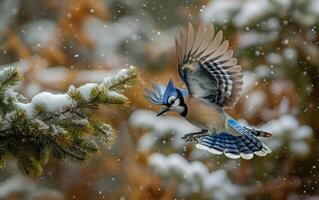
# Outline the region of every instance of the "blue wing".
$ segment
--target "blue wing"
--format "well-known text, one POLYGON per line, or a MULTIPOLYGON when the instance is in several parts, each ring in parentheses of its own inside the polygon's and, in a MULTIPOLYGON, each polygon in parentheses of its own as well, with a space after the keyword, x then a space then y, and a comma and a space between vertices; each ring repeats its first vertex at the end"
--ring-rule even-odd
POLYGON ((145 93, 144 97, 150 102, 154 104, 158 104, 159 105, 163 104, 163 96, 166 88, 163 84, 159 83, 160 84, 154 84, 156 83, 152 82, 151 81, 152 89, 145 88, 145 93))
MULTIPOLYGON (((150 102, 154 104, 163 105, 164 103, 164 99, 163 99, 166 88, 167 87, 160 83, 156 84, 153 82, 151 82, 152 87, 151 89, 145 88, 145 93, 144 97, 150 102)), ((189 94, 187 89, 179 89, 182 93, 183 96, 188 96, 189 94)))
POLYGON ((178 67, 180 76, 187 86, 190 94, 192 96, 201 98, 207 102, 224 107, 231 107, 236 103, 240 95, 242 88, 242 75, 240 71, 242 69, 237 65, 237 59, 233 58, 233 50, 227 50, 229 44, 227 40, 222 41, 222 31, 218 32, 214 37, 214 30, 213 26, 210 26, 206 29, 200 27, 195 38, 193 27, 190 24, 187 31, 181 30, 180 40, 176 39, 176 50, 179 63, 178 67))

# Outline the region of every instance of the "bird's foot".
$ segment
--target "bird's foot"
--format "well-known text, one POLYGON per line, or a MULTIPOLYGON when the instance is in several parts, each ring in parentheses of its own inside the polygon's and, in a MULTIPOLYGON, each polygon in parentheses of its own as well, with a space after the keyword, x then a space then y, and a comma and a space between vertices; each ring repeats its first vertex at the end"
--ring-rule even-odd
POLYGON ((181 139, 186 142, 197 142, 197 140, 194 134, 195 133, 191 133, 184 135, 181 139))
POLYGON ((186 142, 198 142, 201 137, 202 139, 202 137, 207 135, 206 132, 208 131, 200 131, 202 132, 189 133, 183 136, 181 139, 186 142))

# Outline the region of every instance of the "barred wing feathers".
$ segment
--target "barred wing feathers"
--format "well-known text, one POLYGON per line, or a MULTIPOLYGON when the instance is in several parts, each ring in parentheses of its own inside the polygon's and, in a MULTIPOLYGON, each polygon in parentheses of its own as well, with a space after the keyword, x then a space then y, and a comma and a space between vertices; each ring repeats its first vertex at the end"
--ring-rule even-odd
MULTIPOLYGON (((151 103, 158 105, 163 105, 165 104, 164 99, 165 98, 164 95, 166 88, 166 86, 160 83, 157 83, 151 82, 151 87, 149 88, 144 88, 145 93, 144 95, 145 99, 149 101, 151 103)), ((189 96, 188 90, 186 89, 182 89, 178 88, 181 92, 184 97, 187 96, 189 96)))
POLYGON ((207 102, 218 105, 222 107, 231 107, 235 105, 239 98, 243 83, 242 78, 241 67, 237 65, 237 59, 233 57, 233 50, 228 50, 229 42, 226 40, 223 41, 223 35, 221 31, 214 35, 214 28, 212 24, 206 28, 200 25, 197 32, 196 37, 195 35, 193 26, 189 24, 186 30, 182 28, 180 34, 180 38, 175 40, 176 46, 176 53, 179 64, 178 65, 178 70, 181 77, 187 86, 189 91, 190 95, 201 98, 207 102))
POLYGON ((144 97, 150 102, 154 104, 161 105, 163 104, 163 97, 166 87, 162 84, 160 83, 156 84, 153 82, 151 82, 152 88, 145 88, 145 93, 144 97))

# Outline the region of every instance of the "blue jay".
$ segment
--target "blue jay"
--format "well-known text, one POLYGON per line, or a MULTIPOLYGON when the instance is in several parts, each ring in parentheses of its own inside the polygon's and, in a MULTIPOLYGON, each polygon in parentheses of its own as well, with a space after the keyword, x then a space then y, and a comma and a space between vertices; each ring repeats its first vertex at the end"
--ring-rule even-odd
POLYGON ((166 87, 161 84, 156 84, 152 83, 152 89, 145 88, 145 97, 149 102, 163 106, 157 115, 159 116, 169 111, 174 111, 178 113, 191 123, 202 130, 199 132, 187 134, 181 138, 186 141, 194 141, 199 149, 206 150, 214 154, 224 154, 228 157, 234 159, 238 158, 251 159, 253 155, 264 156, 272 151, 256 137, 271 137, 270 133, 245 126, 236 121, 227 114, 223 109, 232 107, 237 103, 242 88, 243 80, 243 76, 241 72, 241 68, 237 63, 237 59, 233 57, 233 50, 228 50, 229 42, 223 39, 223 35, 221 31, 214 35, 214 28, 212 24, 205 28, 201 24, 195 36, 193 25, 189 24, 186 30, 182 28, 180 32, 180 38, 175 40, 178 63, 178 73, 188 89, 182 89, 175 87, 173 81, 170 79, 166 87))

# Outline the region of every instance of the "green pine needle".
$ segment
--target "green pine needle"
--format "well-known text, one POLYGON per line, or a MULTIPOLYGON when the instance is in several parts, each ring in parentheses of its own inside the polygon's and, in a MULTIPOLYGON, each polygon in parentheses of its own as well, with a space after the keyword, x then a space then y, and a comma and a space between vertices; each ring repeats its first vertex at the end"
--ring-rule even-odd
POLYGON ((78 88, 71 86, 66 94, 59 94, 43 93, 35 98, 29 103, 25 97, 10 88, 16 84, 22 79, 15 68, 6 68, 0 71, 0 166, 4 166, 7 160, 14 158, 16 160, 19 167, 25 174, 32 176, 37 176, 41 174, 45 165, 47 164, 50 158, 63 161, 70 160, 78 162, 82 162, 88 159, 93 155, 98 152, 99 148, 98 144, 110 144, 113 140, 115 136, 115 130, 109 125, 94 118, 91 111, 97 109, 99 105, 117 106, 126 105, 130 101, 122 93, 127 89, 135 82, 140 79, 140 77, 135 67, 130 67, 129 69, 121 70, 119 74, 105 80, 100 84, 86 84, 78 88), (60 107, 53 102, 51 104, 47 104, 50 99, 39 98, 44 96, 62 102, 60 107))
POLYGON ((3 92, 10 87, 11 87, 17 84, 22 78, 19 74, 16 68, 12 67, 7 67, 0 71, 0 92, 3 92))
POLYGON ((104 81, 105 84, 107 88, 111 91, 115 91, 121 93, 125 92, 128 88, 129 89, 132 85, 141 80, 141 77, 139 72, 137 68, 133 66, 130 66, 129 68, 125 70, 121 70, 118 75, 113 77, 107 78, 104 81))

